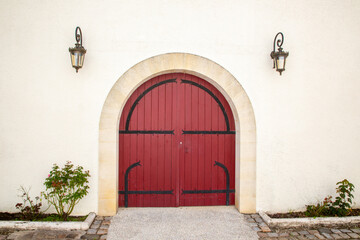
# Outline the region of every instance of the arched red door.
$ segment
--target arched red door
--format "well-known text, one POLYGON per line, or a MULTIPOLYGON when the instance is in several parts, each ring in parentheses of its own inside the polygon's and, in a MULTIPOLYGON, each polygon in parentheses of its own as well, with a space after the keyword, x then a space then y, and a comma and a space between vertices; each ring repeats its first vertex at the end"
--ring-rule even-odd
POLYGON ((235 173, 235 128, 233 115, 228 103, 220 92, 207 81, 192 75, 181 73, 175 73, 158 76, 142 84, 132 95, 127 102, 122 112, 119 129, 119 206, 132 207, 164 207, 187 206, 223 205, 234 205, 235 173))

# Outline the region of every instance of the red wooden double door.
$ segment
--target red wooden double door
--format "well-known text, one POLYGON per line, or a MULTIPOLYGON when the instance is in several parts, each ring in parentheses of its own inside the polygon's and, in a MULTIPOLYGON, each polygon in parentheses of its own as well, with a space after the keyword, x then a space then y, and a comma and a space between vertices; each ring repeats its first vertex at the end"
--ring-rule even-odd
POLYGON ((220 92, 208 82, 195 76, 182 73, 175 73, 158 76, 142 84, 132 95, 127 102, 122 112, 119 129, 119 206, 132 207, 165 207, 215 205, 234 205, 235 171, 235 128, 233 115, 228 103, 220 92))

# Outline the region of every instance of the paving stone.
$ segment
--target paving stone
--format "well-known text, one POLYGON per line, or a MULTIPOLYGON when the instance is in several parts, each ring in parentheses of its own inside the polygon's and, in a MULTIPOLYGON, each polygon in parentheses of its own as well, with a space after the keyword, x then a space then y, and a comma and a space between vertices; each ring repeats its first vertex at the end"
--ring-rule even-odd
POLYGON ((8 235, 0 235, 0 240, 5 240, 7 236, 8 235))
POLYGON ((271 229, 269 227, 265 226, 260 226, 260 228, 262 231, 263 232, 271 232, 271 229))
POLYGON ((300 235, 296 237, 298 238, 296 239, 305 240, 308 238, 302 235, 300 235))
POLYGON ((279 233, 279 236, 282 237, 288 237, 289 235, 289 233, 285 232, 279 233))
POLYGON ((309 233, 313 235, 317 233, 319 233, 319 231, 317 230, 308 230, 309 233))
POLYGON ((258 223, 259 227, 264 226, 268 227, 266 223, 264 222, 260 223, 258 223))
POLYGON ((106 229, 99 229, 97 233, 97 234, 101 235, 109 233, 108 232, 108 230, 106 229))
POLYGON ((300 235, 296 232, 291 232, 290 235, 293 236, 297 236, 300 235))
POLYGON ((254 218, 259 217, 259 215, 257 214, 251 214, 251 217, 254 218))
POLYGON ((356 233, 360 233, 360 228, 355 228, 351 229, 352 231, 356 233))
POLYGON ((96 234, 96 233, 98 229, 89 229, 87 232, 87 234, 96 234))
POLYGON ((332 231, 330 229, 326 228, 321 228, 317 230, 321 233, 333 234, 332 233, 332 231))
POLYGON ((90 228, 93 229, 98 229, 100 226, 100 224, 92 224, 90 228))
POLYGON ((255 220, 251 218, 252 219, 247 219, 247 221, 251 223, 255 223, 255 220))
POLYGON ((332 229, 330 230, 334 233, 341 233, 341 231, 337 229, 332 229))
POLYGON ((97 240, 100 239, 100 236, 95 234, 86 234, 82 236, 81 239, 93 240, 97 240))
POLYGON ((290 236, 289 239, 294 240, 298 240, 300 238, 297 238, 301 236, 290 236))
POLYGON ((267 233, 269 237, 278 237, 279 236, 278 233, 269 232, 271 233, 267 233))
POLYGON ((348 233, 348 234, 350 237, 355 239, 360 238, 360 236, 358 234, 354 233, 348 233))
POLYGON ((104 217, 102 216, 97 216, 96 215, 95 220, 100 220, 100 221, 104 220, 104 217))
POLYGON ((69 233, 71 234, 68 234, 67 233, 66 238, 75 239, 77 237, 78 237, 79 234, 73 233, 69 233))
POLYGON ((107 235, 102 235, 100 238, 101 240, 106 239, 107 239, 107 235))
POLYGON ((101 223, 103 224, 110 225, 111 221, 109 220, 105 220, 101 223))
MULTIPOLYGON (((54 235, 45 235, 45 239, 54 239, 57 237, 54 235)), ((29 239, 29 240, 33 238, 33 237, 27 239, 29 239)), ((25 239, 27 238, 26 236, 25 239)))
POLYGON ((314 233, 314 237, 315 236, 319 239, 327 239, 325 237, 318 233, 314 233))
POLYGON ((330 234, 323 232, 325 233, 322 233, 325 238, 328 239, 334 239, 330 234))
POLYGON ((307 231, 303 231, 305 230, 297 232, 302 235, 308 235, 310 233, 307 231))
POLYGON ((259 222, 263 222, 263 219, 259 217, 254 219, 256 220, 254 221, 261 223, 259 222))
POLYGON ((109 220, 109 221, 113 218, 110 216, 108 216, 103 219, 108 220, 109 220))
POLYGON ((81 236, 87 233, 85 232, 87 231, 80 230, 76 230, 74 231, 70 231, 71 232, 70 235, 68 230, 67 232, 66 230, 67 234, 66 238, 70 238, 67 236, 71 235, 69 236, 74 236, 75 239, 80 239, 81 236))
POLYGON ((261 231, 262 230, 258 227, 252 227, 253 230, 259 232, 257 231, 261 231))
POLYGON ((311 239, 317 239, 317 237, 313 235, 306 235, 305 234, 306 238, 311 239))
POLYGON ((351 230, 347 229, 340 229, 341 232, 346 233, 351 233, 351 230))
POLYGON ((350 238, 347 234, 343 233, 338 234, 344 239, 349 239, 350 238))
POLYGON ((100 227, 100 229, 108 229, 109 227, 109 225, 105 225, 103 223, 100 227))
POLYGON ((342 239, 342 237, 338 234, 331 234, 331 236, 335 239, 342 239))
POLYGON ((261 232, 257 232, 258 236, 262 238, 264 238, 268 236, 267 233, 261 232))
POLYGON ((17 232, 11 233, 8 237, 7 239, 11 240, 19 238, 22 238, 22 236, 26 236, 31 237, 27 239, 31 239, 34 233, 34 231, 19 231, 17 232))

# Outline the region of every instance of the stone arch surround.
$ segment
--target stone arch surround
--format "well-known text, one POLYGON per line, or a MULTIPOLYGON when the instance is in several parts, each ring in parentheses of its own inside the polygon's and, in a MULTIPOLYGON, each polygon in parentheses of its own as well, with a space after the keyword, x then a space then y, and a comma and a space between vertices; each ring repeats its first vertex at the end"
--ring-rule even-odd
POLYGON ((228 71, 218 64, 210 60, 200 56, 186 53, 168 53, 149 58, 135 65, 122 75, 113 86, 108 95, 103 106, 100 119, 99 134, 99 155, 98 204, 98 214, 104 216, 111 216, 116 214, 118 207, 118 139, 119 123, 123 107, 130 96, 142 83, 156 76, 168 73, 177 72, 182 72, 192 74, 210 82, 222 93, 227 100, 233 112, 236 127, 235 172, 235 206, 242 213, 252 213, 256 212, 256 128, 254 112, 250 101, 245 91, 237 80, 228 71))

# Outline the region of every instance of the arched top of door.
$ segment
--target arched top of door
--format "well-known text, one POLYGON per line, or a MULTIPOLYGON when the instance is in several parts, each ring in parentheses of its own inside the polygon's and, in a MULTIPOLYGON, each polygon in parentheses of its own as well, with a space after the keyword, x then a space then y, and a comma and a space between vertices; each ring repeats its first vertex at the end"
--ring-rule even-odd
MULTIPOLYGON (((216 102, 220 109, 223 115, 226 126, 226 131, 189 131, 183 130, 183 134, 235 134, 235 131, 230 129, 230 123, 228 113, 227 113, 223 104, 216 95, 215 93, 205 86, 196 82, 189 80, 188 79, 189 74, 183 74, 182 78, 170 78, 156 83, 147 88, 142 92, 139 95, 131 105, 130 109, 127 114, 125 128, 124 130, 120 129, 118 133, 157 133, 174 134, 173 130, 168 130, 162 131, 156 130, 152 131, 130 130, 129 128, 132 115, 135 109, 138 104, 145 96, 147 94, 153 90, 163 85, 172 83, 187 84, 198 88, 205 92, 216 102)), ((232 118, 232 113, 231 116, 232 118)))

